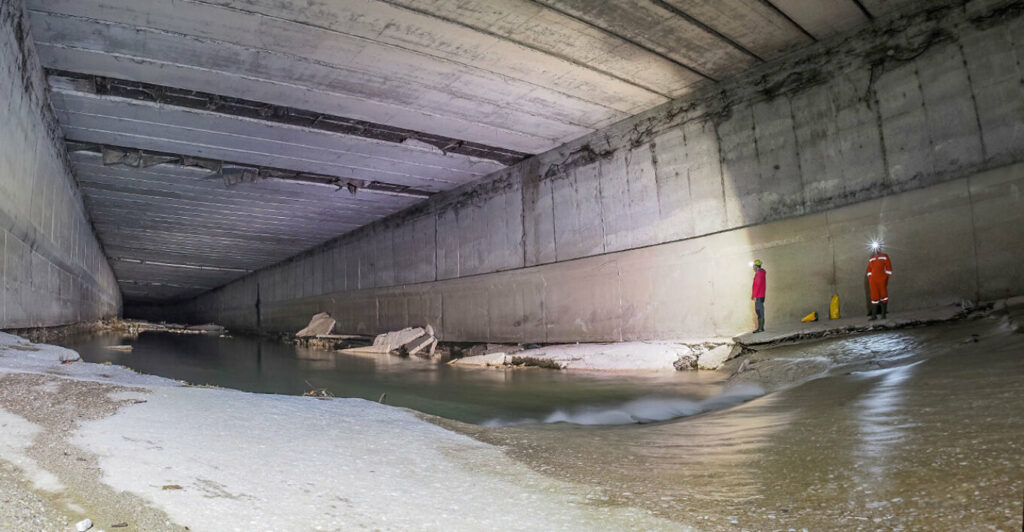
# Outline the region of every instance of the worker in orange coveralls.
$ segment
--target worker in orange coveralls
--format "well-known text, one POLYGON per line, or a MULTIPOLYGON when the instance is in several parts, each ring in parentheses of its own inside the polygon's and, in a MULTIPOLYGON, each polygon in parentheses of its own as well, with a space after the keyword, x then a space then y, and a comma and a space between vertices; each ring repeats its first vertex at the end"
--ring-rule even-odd
POLYGON ((766 289, 766 272, 762 267, 762 263, 759 259, 752 262, 751 265, 755 273, 754 274, 751 299, 755 301, 755 310, 757 317, 757 328, 752 333, 764 332, 765 315, 764 304, 766 289))
POLYGON ((892 273, 892 265, 889 256, 882 251, 881 243, 876 242, 871 243, 872 254, 868 262, 867 273, 870 288, 871 308, 871 320, 876 320, 879 310, 884 320, 887 316, 887 304, 889 299, 887 293, 887 282, 892 273))

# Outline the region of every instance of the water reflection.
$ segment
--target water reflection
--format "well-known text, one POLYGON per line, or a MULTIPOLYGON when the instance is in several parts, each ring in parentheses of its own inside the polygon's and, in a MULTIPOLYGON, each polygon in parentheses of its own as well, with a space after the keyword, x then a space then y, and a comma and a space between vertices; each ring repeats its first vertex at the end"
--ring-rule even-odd
MULTIPOLYGON (((179 335, 149 331, 135 338, 112 335, 71 338, 63 344, 80 352, 86 361, 122 364, 142 372, 203 384, 209 384, 256 392, 300 395, 311 388, 325 389, 337 397, 360 397, 376 401, 386 392, 388 404, 403 406, 429 413, 475 423, 497 419, 521 419, 544 420, 559 411, 573 413, 592 405, 619 405, 651 397, 668 402, 697 404, 719 394, 724 388, 721 375, 669 371, 637 375, 548 371, 536 368, 508 370, 493 368, 466 368, 435 364, 427 360, 383 355, 351 355, 246 337, 222 338, 205 335, 179 335), (105 347, 117 344, 133 344, 132 352, 113 351, 105 347)), ((677 408, 680 415, 706 409, 677 408)), ((661 419, 656 414, 644 420, 661 419)))
POLYGON ((856 377, 875 381, 874 388, 854 404, 851 409, 859 426, 860 444, 858 451, 858 471, 865 471, 877 476, 886 471, 889 451, 906 438, 907 433, 913 426, 905 412, 902 410, 906 391, 904 385, 910 378, 914 369, 921 361, 904 366, 857 373, 856 377))
POLYGON ((1024 397, 1019 393, 1024 380, 1024 335, 1005 334, 987 322, 962 322, 950 325, 816 342, 812 345, 783 346, 751 356, 762 358, 752 369, 769 378, 785 374, 805 379, 802 385, 767 395, 728 409, 662 423, 624 427, 572 427, 559 424, 493 428, 459 427, 480 439, 505 446, 513 456, 548 474, 595 487, 595 496, 609 504, 640 505, 656 514, 707 530, 856 530, 895 529, 944 530, 1021 529, 1024 483, 1024 397), (828 366, 829 377, 807 381, 828 366))

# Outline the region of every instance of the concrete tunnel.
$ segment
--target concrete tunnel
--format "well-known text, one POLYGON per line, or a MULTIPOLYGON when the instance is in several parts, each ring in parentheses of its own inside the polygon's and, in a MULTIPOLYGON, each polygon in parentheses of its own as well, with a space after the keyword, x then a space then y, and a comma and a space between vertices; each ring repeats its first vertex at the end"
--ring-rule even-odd
POLYGON ((0 0, 0 530, 101 532, 346 531, 895 530, 1018 530, 1024 510, 1024 0, 0 0), (766 329, 752 331, 763 303, 766 329), (876 281, 892 273, 886 297, 876 281))
POLYGON ((429 323, 445 341, 540 342, 648 340, 731 336, 751 326, 749 261, 759 257, 770 273, 769 328, 826 308, 837 293, 846 313, 864 315, 866 243, 883 239, 899 271, 891 289, 894 312, 1024 294, 1024 202, 1024 22, 1020 2, 992 0, 729 0, 725 1, 633 0, 593 3, 566 0, 433 2, 401 0, 288 4, 261 0, 173 2, 3 0, 0 21, 0 251, 0 329, 51 327, 115 316, 194 323, 215 322, 237 331, 294 332, 318 312, 330 312, 342 333, 371 334, 429 323))

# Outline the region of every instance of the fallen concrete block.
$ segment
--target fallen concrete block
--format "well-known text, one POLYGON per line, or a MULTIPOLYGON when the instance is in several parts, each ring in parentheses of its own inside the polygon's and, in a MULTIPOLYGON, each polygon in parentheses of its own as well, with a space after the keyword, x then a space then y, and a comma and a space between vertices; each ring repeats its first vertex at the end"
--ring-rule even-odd
POLYGON ((721 345, 699 355, 697 362, 698 369, 709 370, 714 370, 719 368, 725 361, 729 359, 734 347, 727 345, 721 345))
POLYGON ((296 337, 312 337, 331 334, 336 322, 328 313, 318 313, 312 317, 308 325, 303 329, 296 333, 296 337))
POLYGON ((425 329, 418 327, 409 327, 398 331, 393 331, 379 335, 375 339, 370 349, 376 352, 383 353, 389 353, 425 334, 425 329))
POLYGON ((401 346, 400 351, 411 356, 412 355, 416 355, 436 342, 436 339, 432 336, 426 333, 401 346))

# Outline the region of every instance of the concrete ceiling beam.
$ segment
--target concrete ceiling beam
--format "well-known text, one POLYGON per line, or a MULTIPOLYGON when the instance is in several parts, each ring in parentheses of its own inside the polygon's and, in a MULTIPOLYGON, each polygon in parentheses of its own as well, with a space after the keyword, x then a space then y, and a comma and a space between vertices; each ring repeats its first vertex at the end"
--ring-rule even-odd
POLYGON ((292 206, 319 206, 335 208, 352 208, 356 210, 380 208, 384 212, 389 212, 395 208, 412 204, 415 198, 373 193, 361 194, 351 194, 345 189, 317 187, 311 187, 306 184, 280 180, 259 180, 226 186, 223 181, 209 170, 176 164, 161 164, 156 166, 139 168, 120 164, 103 164, 100 153, 89 151, 73 151, 70 156, 76 171, 80 171, 86 176, 101 176, 126 180, 127 185, 136 182, 173 185, 183 190, 193 190, 204 194, 227 195, 236 198, 244 198, 270 205, 277 204, 292 206))
MULTIPOLYGON (((343 175, 316 173, 309 171, 288 169, 249 162, 239 162, 214 158, 194 145, 188 153, 158 149, 176 147, 153 143, 153 148, 126 147, 84 138, 90 135, 82 134, 72 126, 64 126, 70 132, 68 149, 73 153, 91 153, 105 158, 111 156, 112 160, 103 159, 103 166, 145 170, 158 166, 162 167, 177 166, 197 169, 206 173, 193 180, 200 180, 218 182, 230 187, 247 183, 280 183, 306 187, 310 193, 326 196, 334 192, 347 191, 354 197, 360 190, 365 197, 399 196, 422 199, 430 196, 434 192, 396 183, 343 175), (157 163, 151 166, 144 165, 147 157, 151 158, 157 163)), ((112 140, 116 140, 116 135, 110 131, 112 140)))
MULTIPOLYGON (((110 70, 127 74, 117 77, 208 92, 225 92, 247 99, 341 115, 454 137, 466 136, 466 131, 499 133, 513 143, 515 134, 529 135, 561 143, 631 115, 627 112, 560 94, 548 94, 536 87, 515 88, 516 79, 482 79, 443 71, 435 80, 397 79, 395 74, 430 72, 414 62, 400 69, 383 57, 373 62, 387 64, 393 75, 317 63, 300 56, 238 46, 227 42, 85 18, 32 11, 32 23, 42 60, 46 67, 110 76, 110 70), (338 113, 336 107, 294 105, 295 88, 312 89, 337 104, 349 101, 338 113), (249 91, 270 84, 290 87, 287 103, 273 99, 271 94, 249 91), (438 130, 437 119, 464 122, 457 136, 438 130), (412 117, 417 114, 434 115, 433 121, 417 121, 413 126, 393 122, 396 117, 412 117), (160 76, 178 69, 175 76, 160 76)), ((649 100, 634 105, 636 112, 668 100, 654 94, 649 100)), ((480 141, 487 144, 524 151, 505 142, 480 141)))
MULTIPOLYGON (((89 114, 103 114, 127 104, 137 106, 127 113, 149 116, 157 109, 170 124, 282 142, 292 142, 331 149, 349 155, 410 162, 415 164, 483 175, 523 160, 528 154, 472 142, 468 140, 441 136, 327 114, 173 87, 71 72, 50 70, 48 77, 54 103, 71 111, 89 114)), ((123 116, 119 113, 105 116, 123 116)))
MULTIPOLYGON (((492 79, 521 84, 524 88, 516 97, 530 96, 545 91, 588 101, 630 114, 664 96, 633 82, 584 64, 436 14, 381 1, 327 2, 314 5, 303 5, 271 1, 219 2, 187 1, 170 4, 155 3, 142 6, 130 0, 111 0, 101 3, 96 2, 35 0, 28 3, 30 8, 111 21, 214 39, 250 48, 273 47, 275 51, 309 57, 327 64, 342 65, 369 72, 387 65, 415 68, 417 79, 435 78, 443 83, 455 81, 462 86, 492 79)), ((489 5, 512 17, 537 8, 528 2, 502 2, 489 5)))

